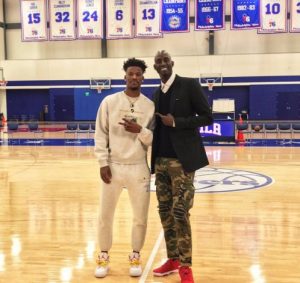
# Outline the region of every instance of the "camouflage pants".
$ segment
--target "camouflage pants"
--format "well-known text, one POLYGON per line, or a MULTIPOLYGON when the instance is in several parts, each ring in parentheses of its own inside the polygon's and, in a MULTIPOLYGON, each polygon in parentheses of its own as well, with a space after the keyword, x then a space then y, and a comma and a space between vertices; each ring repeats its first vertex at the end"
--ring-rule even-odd
POLYGON ((156 188, 156 193, 158 201, 158 209, 164 231, 165 240, 167 248, 167 252, 168 258, 179 258, 180 264, 183 266, 190 266, 192 263, 192 242, 189 210, 193 207, 194 189, 193 183, 194 177, 194 172, 188 173, 184 172, 181 163, 176 158, 156 158, 155 169, 156 178, 155 182, 156 188))

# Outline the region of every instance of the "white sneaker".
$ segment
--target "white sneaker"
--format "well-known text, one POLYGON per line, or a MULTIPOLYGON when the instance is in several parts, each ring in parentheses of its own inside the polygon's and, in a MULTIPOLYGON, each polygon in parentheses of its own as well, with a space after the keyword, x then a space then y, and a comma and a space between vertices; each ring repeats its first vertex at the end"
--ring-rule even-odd
POLYGON ((99 254, 97 259, 96 260, 97 265, 98 265, 95 270, 95 277, 100 278, 102 278, 106 276, 109 270, 109 258, 108 253, 102 252, 99 254))
POLYGON ((133 253, 129 255, 129 261, 130 265, 129 272, 130 276, 136 277, 141 276, 142 272, 142 270, 140 258, 140 254, 135 252, 131 252, 133 253))

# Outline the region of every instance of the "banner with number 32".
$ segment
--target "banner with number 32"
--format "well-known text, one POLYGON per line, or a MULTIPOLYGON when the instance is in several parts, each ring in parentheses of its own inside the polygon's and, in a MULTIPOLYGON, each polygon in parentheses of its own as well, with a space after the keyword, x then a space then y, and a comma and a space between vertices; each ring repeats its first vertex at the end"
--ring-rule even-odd
POLYGON ((50 32, 50 40, 71 40, 75 39, 75 25, 74 0, 50 0, 49 3, 49 10, 50 32))

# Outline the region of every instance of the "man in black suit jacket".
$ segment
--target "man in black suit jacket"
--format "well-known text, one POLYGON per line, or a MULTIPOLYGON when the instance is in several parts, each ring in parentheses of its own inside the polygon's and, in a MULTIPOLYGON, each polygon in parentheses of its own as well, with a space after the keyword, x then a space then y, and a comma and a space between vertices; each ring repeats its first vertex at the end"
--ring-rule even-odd
POLYGON ((165 50, 158 52, 155 57, 154 67, 161 79, 161 86, 155 91, 153 99, 155 104, 156 120, 156 125, 153 136, 151 170, 156 176, 156 191, 158 202, 159 213, 164 230, 164 234, 167 248, 168 260, 161 266, 153 270, 154 276, 163 276, 179 270, 182 283, 194 283, 191 267, 192 263, 192 245, 191 228, 189 218, 189 211, 193 205, 194 193, 193 179, 196 170, 209 164, 198 128, 212 124, 213 120, 212 113, 206 98, 198 81, 194 79, 181 77, 173 73, 174 62, 165 50))

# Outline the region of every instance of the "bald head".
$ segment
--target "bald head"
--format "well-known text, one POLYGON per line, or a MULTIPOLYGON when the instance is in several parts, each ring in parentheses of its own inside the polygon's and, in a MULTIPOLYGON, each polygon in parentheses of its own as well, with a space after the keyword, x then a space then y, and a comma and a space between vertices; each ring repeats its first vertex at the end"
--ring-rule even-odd
POLYGON ((170 77, 172 75, 174 63, 171 58, 170 54, 164 50, 157 52, 154 59, 154 68, 158 73, 163 83, 164 82, 165 84, 170 77))
POLYGON ((160 50, 162 51, 158 51, 155 56, 155 58, 159 56, 167 56, 171 58, 170 54, 166 51, 164 50, 160 50))

